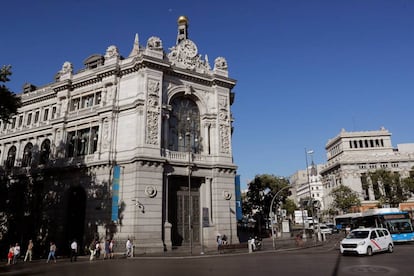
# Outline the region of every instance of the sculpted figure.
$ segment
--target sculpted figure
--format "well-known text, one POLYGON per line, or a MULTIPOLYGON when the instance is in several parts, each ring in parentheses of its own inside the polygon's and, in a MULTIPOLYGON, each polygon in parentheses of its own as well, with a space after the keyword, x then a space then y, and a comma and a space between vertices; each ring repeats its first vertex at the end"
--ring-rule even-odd
POLYGON ((225 58, 223 57, 217 57, 215 60, 214 70, 215 69, 227 70, 228 66, 227 68, 227 62, 225 58))
POLYGON ((150 37, 147 42, 147 48, 153 50, 162 50, 162 42, 160 38, 158 37, 152 36, 154 37, 150 37))
POLYGON ((70 73, 71 75, 73 72, 73 67, 72 63, 71 63, 67 61, 62 65, 62 68, 60 72, 58 72, 62 75, 70 73))
POLYGON ((109 59, 110 58, 119 56, 118 48, 116 46, 112 45, 108 47, 106 51, 105 58, 105 59, 109 59))

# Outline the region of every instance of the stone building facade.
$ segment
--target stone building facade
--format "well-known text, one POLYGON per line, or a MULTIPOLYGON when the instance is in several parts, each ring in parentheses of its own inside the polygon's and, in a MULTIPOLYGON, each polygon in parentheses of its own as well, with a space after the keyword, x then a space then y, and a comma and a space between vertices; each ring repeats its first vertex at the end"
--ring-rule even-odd
POLYGON ((29 210, 26 217, 36 223, 35 229, 38 243, 53 239, 62 244, 75 237, 84 246, 94 237, 113 238, 123 245, 127 238, 132 239, 138 253, 170 250, 174 246, 215 246, 216 233, 226 234, 233 243, 237 241, 236 220, 229 207, 235 205, 235 184, 236 166, 233 162, 232 145, 233 119, 231 109, 234 99, 232 90, 236 83, 229 75, 226 58, 216 57, 212 68, 207 56, 203 58, 198 52, 197 45, 188 37, 188 19, 182 15, 178 20, 176 45, 166 50, 160 37, 150 37, 145 46, 140 45, 137 34, 129 57, 123 57, 115 46, 109 46, 104 55, 96 54, 85 59, 84 68, 75 73, 71 62, 65 62, 55 77, 55 82, 39 87, 27 83, 21 96, 23 105, 9 123, 0 122, 0 157, 3 175, 10 185, 20 185, 34 193, 33 199, 22 199, 22 203, 32 207, 30 200, 35 200, 39 216, 29 210))
MULTIPOLYGON (((367 180, 367 176, 369 172, 373 172, 379 169, 384 169, 398 174, 403 178, 414 176, 413 165, 414 167, 414 144, 401 144, 394 148, 391 141, 391 133, 383 127, 379 130, 351 132, 343 130, 335 137, 329 140, 326 145, 327 160, 320 172, 325 193, 324 202, 325 206, 329 206, 332 202, 332 197, 329 195, 332 190, 342 184, 349 187, 358 194, 362 204, 360 211, 376 207, 379 203, 376 193, 373 189, 373 185, 368 185, 367 180)), ((412 197, 408 201, 400 204, 400 209, 413 211, 414 207, 414 201, 412 197)))

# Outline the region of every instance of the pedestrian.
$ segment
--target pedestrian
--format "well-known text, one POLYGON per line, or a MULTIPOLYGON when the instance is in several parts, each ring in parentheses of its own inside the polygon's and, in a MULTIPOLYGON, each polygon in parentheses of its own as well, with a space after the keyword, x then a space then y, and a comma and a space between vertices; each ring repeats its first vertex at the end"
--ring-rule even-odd
POLYGON ((95 257, 98 258, 100 257, 101 248, 99 240, 97 240, 95 246, 95 257))
POLYGON ((19 256, 20 258, 20 253, 21 249, 19 244, 17 242, 14 247, 13 258, 13 264, 16 264, 17 263, 19 256))
POLYGON ((105 242, 104 247, 104 259, 110 258, 110 242, 108 238, 105 242))
POLYGON ((111 240, 109 245, 110 255, 110 259, 113 259, 114 257, 114 249, 115 245, 114 240, 111 240))
POLYGON ((25 255, 24 262, 26 262, 28 258, 30 263, 32 260, 32 254, 34 245, 32 241, 33 240, 29 240, 28 247, 27 245, 27 250, 25 255))
POLYGON ((218 253, 221 254, 223 252, 222 249, 223 242, 220 234, 217 234, 216 240, 217 244, 218 253))
POLYGON ((95 240, 93 240, 90 245, 89 247, 90 253, 90 260, 91 262, 94 258, 95 252, 95 240))
POLYGON ((53 259, 56 264, 56 259, 55 254, 57 249, 55 244, 54 242, 50 242, 50 247, 48 256, 47 260, 47 264, 51 259, 52 257, 53 259))
POLYGON ((77 259, 78 246, 76 240, 77 239, 74 239, 70 246, 71 248, 70 260, 71 262, 75 261, 76 263, 77 259))
POLYGON ((132 255, 131 256, 132 250, 132 243, 130 239, 128 237, 126 244, 126 257, 131 257, 132 255))
POLYGON ((7 257, 8 259, 8 263, 6 264, 10 265, 12 264, 14 253, 14 249, 13 245, 10 245, 10 246, 7 257))

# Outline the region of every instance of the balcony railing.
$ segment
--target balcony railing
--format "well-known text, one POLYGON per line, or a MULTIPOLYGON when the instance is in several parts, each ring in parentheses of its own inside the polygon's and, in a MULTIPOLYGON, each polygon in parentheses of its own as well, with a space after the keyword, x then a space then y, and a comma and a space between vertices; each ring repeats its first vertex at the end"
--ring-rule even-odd
POLYGON ((189 160, 193 161, 205 161, 206 159, 204 155, 186 152, 172 151, 165 149, 163 149, 161 155, 172 161, 181 161, 185 162, 189 160), (191 154, 190 159, 189 158, 189 154, 191 154))

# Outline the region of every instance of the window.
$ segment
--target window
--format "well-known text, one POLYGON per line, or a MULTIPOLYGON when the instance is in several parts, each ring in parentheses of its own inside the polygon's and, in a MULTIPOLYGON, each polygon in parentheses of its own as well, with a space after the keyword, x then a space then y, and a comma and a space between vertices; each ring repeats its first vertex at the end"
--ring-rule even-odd
POLYGON ((22 167, 27 167, 31 166, 32 158, 32 151, 33 147, 32 143, 29 143, 25 146, 22 161, 22 167))
POLYGON ((48 119, 49 114, 49 110, 47 107, 44 111, 43 117, 43 121, 47 121, 48 119))
POLYGON ((53 106, 52 109, 52 115, 51 119, 57 118, 56 117, 56 113, 57 111, 56 106, 53 106))
POLYGON ((202 151, 200 140, 200 119, 199 110, 196 103, 191 98, 177 97, 171 101, 172 108, 172 112, 169 123, 170 122, 168 147, 170 150, 183 152, 190 151, 194 153, 198 153, 202 151))
POLYGON ((19 115, 18 127, 21 127, 23 122, 23 115, 21 115, 20 117, 19 115))
POLYGON ((377 238, 377 234, 376 231, 372 231, 370 235, 370 239, 374 239, 377 238))
POLYGON ((76 99, 72 99, 71 102, 70 107, 70 111, 75 111, 79 109, 80 105, 80 98, 74 98, 76 99))
POLYGON ((12 127, 10 128, 14 129, 16 125, 16 118, 15 116, 12 120, 12 127))
POLYGON ((68 133, 67 140, 67 156, 70 157, 82 156, 95 153, 97 151, 98 141, 98 133, 99 127, 95 126, 96 127, 89 128, 73 131, 68 133))
POLYGON ((6 162, 6 166, 7 168, 11 168, 14 167, 15 160, 16 154, 16 148, 17 147, 13 146, 9 149, 6 162))
POLYGON ((29 126, 31 123, 32 117, 32 113, 29 113, 27 117, 26 125, 29 126))
POLYGON ((39 119, 40 111, 36 111, 35 114, 34 123, 38 123, 39 119))
POLYGON ((41 147, 40 158, 39 163, 42 165, 47 164, 48 160, 49 162, 50 148, 50 140, 48 139, 46 139, 42 142, 41 147))

